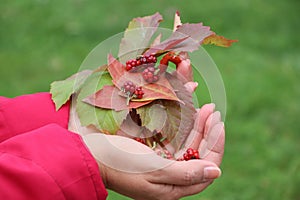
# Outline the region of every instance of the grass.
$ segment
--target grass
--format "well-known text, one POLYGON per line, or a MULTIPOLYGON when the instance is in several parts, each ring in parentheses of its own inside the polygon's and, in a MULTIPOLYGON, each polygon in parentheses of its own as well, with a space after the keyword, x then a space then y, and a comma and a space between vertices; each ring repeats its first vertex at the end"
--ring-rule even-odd
MULTIPOLYGON (((210 200, 214 199, 235 200, 270 199, 274 200, 287 199, 297 199, 300 195, 299 188, 300 180, 299 137, 300 125, 299 121, 300 107, 300 80, 300 50, 299 1, 293 0, 282 1, 278 0, 253 1, 245 0, 229 0, 223 3, 215 1, 202 0, 180 1, 179 0, 169 1, 164 0, 151 2, 129 0, 123 2, 114 0, 106 1, 66 0, 68 1, 50 0, 14 1, 2 0, 0 11, 0 95, 11 97, 23 94, 49 90, 49 86, 52 81, 62 79, 76 72, 84 58, 98 43, 111 36, 124 30, 130 20, 134 17, 148 15, 158 11, 163 14, 165 20, 162 25, 166 27, 171 27, 174 10, 181 10, 183 21, 190 22, 202 21, 218 33, 230 38, 239 39, 239 43, 228 49, 213 47, 205 47, 218 66, 223 77, 227 92, 226 141, 226 150, 222 167, 224 175, 205 191, 199 194, 185 199, 197 199, 210 200)), ((108 199, 125 199, 111 191, 108 199)), ((203 103, 208 102, 209 98, 204 97, 203 103)))

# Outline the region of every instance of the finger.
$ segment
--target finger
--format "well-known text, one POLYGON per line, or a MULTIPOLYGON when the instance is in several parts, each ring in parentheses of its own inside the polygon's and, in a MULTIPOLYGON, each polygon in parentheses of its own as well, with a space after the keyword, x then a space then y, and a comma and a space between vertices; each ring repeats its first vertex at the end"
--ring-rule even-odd
POLYGON ((196 89, 198 85, 198 83, 196 82, 188 82, 184 85, 185 87, 189 93, 193 93, 196 89))
POLYGON ((202 159, 212 162, 218 165, 218 167, 221 163, 224 152, 225 137, 224 122, 220 122, 215 125, 212 128, 205 139, 201 141, 199 149, 199 153, 201 158, 202 159))
POLYGON ((149 174, 149 181, 153 183, 160 183, 176 185, 190 185, 202 183, 212 179, 218 178, 221 174, 221 171, 215 163, 209 161, 203 160, 191 160, 189 161, 175 161, 170 165, 160 170, 154 171, 149 174))
POLYGON ((207 134, 211 129, 214 125, 220 122, 221 122, 221 115, 219 111, 217 111, 213 113, 209 115, 209 116, 206 121, 204 129, 204 136, 205 138, 207 134))
POLYGON ((182 79, 182 81, 187 82, 193 81, 193 73, 192 68, 190 62, 190 60, 188 59, 184 60, 182 60, 178 65, 176 70, 178 75, 179 75, 180 79, 182 79))
POLYGON ((152 184, 150 188, 151 191, 156 194, 154 198, 151 200, 156 199, 160 199, 169 200, 180 199, 183 197, 188 196, 199 193, 209 186, 213 181, 209 181, 207 182, 198 184, 187 186, 181 186, 165 184, 152 184))
POLYGON ((209 116, 210 115, 212 114, 215 108, 215 104, 211 103, 212 104, 206 104, 200 108, 200 110, 199 114, 197 114, 194 125, 194 127, 193 129, 197 132, 201 133, 202 135, 204 132, 204 130, 205 124, 209 116))
POLYGON ((205 104, 202 108, 198 109, 197 110, 195 117, 194 127, 187 138, 183 148, 175 154, 175 158, 178 158, 182 156, 185 151, 189 148, 198 149, 201 141, 203 137, 205 123, 206 123, 208 117, 213 113, 215 106, 216 105, 212 103, 210 104, 205 104))
POLYGON ((203 183, 187 186, 174 186, 173 191, 176 196, 175 195, 175 199, 179 199, 186 196, 189 196, 200 193, 201 192, 205 189, 214 182, 212 181, 214 180, 210 180, 210 181, 203 183))

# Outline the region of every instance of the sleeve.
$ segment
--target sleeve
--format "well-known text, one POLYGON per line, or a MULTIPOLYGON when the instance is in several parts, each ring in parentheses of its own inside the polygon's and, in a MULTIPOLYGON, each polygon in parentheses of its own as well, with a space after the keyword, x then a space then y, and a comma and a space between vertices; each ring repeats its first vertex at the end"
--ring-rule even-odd
POLYGON ((0 144, 0 199, 11 200, 24 200, 41 199, 45 200, 49 199, 62 200, 101 200, 107 198, 107 192, 100 177, 98 166, 93 157, 84 144, 80 136, 69 131, 57 124, 49 124, 40 128, 9 138, 0 144))
POLYGON ((13 98, 0 97, 0 143, 5 140, 16 135, 36 129, 46 125, 50 123, 54 123, 66 128, 68 127, 69 109, 70 106, 68 102, 56 112, 55 106, 51 98, 51 93, 44 93, 40 93, 25 95, 13 98))

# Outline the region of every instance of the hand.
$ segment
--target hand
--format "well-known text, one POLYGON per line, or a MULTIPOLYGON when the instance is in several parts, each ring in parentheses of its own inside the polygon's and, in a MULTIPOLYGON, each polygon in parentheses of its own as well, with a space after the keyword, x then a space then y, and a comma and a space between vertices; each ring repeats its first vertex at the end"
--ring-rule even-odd
MULTIPOLYGON (((157 155, 153 150, 142 144, 128 138, 117 136, 98 134, 90 134, 98 131, 90 127, 81 127, 77 116, 71 114, 70 124, 69 129, 82 135, 84 141, 98 162, 102 178, 107 188, 135 199, 178 199, 184 196, 195 194, 200 192, 213 182, 214 179, 220 176, 220 170, 218 167, 221 163, 224 150, 224 143, 225 137, 224 126, 221 121, 219 112, 214 112, 214 104, 208 104, 197 110, 194 127, 189 136, 182 151, 190 147, 200 151, 201 160, 177 161, 164 159, 157 155)), ((192 81, 192 72, 189 60, 184 60, 178 66, 176 71, 184 82, 188 91, 192 92, 196 89, 197 83, 192 81)), ((182 152, 177 152, 177 155, 182 154, 182 152)))
POLYGON ((119 136, 99 134, 90 134, 82 136, 84 141, 98 162, 102 178, 107 188, 132 198, 145 200, 149 199, 153 200, 158 199, 178 199, 184 196, 192 195, 200 192, 212 183, 214 179, 220 176, 220 170, 218 167, 222 160, 224 149, 224 140, 225 136, 223 123, 215 116, 219 116, 218 112, 213 112, 214 104, 208 104, 199 109, 196 116, 194 127, 188 139, 186 146, 198 149, 205 154, 201 160, 177 161, 164 159, 156 155, 156 153, 146 146, 131 139, 119 136))

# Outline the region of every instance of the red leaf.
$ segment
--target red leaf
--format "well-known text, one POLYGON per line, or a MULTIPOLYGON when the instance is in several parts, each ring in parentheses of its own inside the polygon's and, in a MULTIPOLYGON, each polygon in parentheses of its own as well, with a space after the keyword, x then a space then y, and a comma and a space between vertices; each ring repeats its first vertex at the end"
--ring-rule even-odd
POLYGON ((121 63, 110 54, 108 56, 108 70, 113 80, 112 80, 115 86, 116 86, 120 91, 126 81, 131 81, 135 84, 139 86, 140 86, 144 85, 144 81, 142 75, 139 73, 130 73, 127 71, 125 69, 124 65, 121 63))
POLYGON ((186 51, 191 52, 198 49, 203 40, 207 37, 215 33, 211 31, 210 32, 210 27, 206 26, 205 25, 204 27, 202 23, 192 24, 187 23, 180 25, 176 30, 169 38, 158 45, 151 47, 145 54, 147 55, 153 53, 160 53, 168 51, 186 51))
POLYGON ((168 119, 162 132, 163 136, 167 137, 169 141, 171 141, 173 147, 177 150, 181 148, 193 127, 194 121, 194 115, 196 112, 192 99, 192 93, 188 92, 183 83, 176 77, 176 73, 172 74, 174 75, 166 74, 167 78, 170 82, 171 85, 177 89, 176 93, 179 98, 184 102, 184 105, 178 103, 173 101, 162 101, 167 110, 168 115, 168 119))
POLYGON ((142 99, 133 99, 133 101, 147 101, 151 100, 162 99, 171 100, 180 101, 169 82, 165 77, 164 74, 162 74, 159 80, 159 81, 154 84, 146 84, 142 86, 143 88, 144 93, 145 93, 142 99))
POLYGON ((113 109, 116 111, 126 110, 127 109, 140 107, 149 103, 151 103, 151 101, 136 102, 132 101, 129 102, 129 105, 127 105, 127 99, 119 95, 119 91, 116 87, 112 86, 104 86, 103 88, 94 94, 84 99, 83 101, 94 106, 101 107, 99 108, 113 109))
POLYGON ((212 35, 211 35, 204 39, 203 44, 211 44, 222 47, 230 47, 234 42, 238 42, 238 40, 232 40, 225 38, 225 37, 214 34, 212 35))
POLYGON ((147 50, 144 54, 145 55, 149 55, 153 53, 155 54, 158 53, 163 53, 169 51, 174 48, 174 46, 178 45, 180 43, 185 40, 189 38, 189 36, 185 36, 184 38, 181 34, 181 38, 175 38, 171 36, 170 38, 161 43, 157 45, 153 46, 147 50))
POLYGON ((159 24, 162 20, 162 16, 158 13, 155 13, 154 15, 143 17, 134 18, 129 24, 128 27, 125 32, 124 35, 123 39, 121 41, 118 56, 121 62, 124 63, 128 60, 131 59, 135 58, 137 55, 141 55, 145 48, 147 48, 151 39, 153 35, 156 31, 159 24))
POLYGON ((108 68, 107 68, 112 78, 115 85, 116 85, 120 90, 122 86, 117 84, 119 79, 121 79, 121 77, 123 77, 126 72, 124 65, 117 60, 110 54, 108 54, 108 68))

